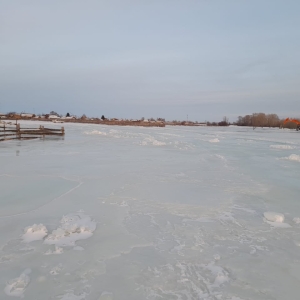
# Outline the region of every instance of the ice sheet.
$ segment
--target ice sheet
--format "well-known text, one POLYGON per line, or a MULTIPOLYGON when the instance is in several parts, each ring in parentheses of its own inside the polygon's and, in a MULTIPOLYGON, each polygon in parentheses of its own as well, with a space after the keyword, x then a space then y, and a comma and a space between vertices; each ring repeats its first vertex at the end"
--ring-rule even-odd
POLYGON ((16 296, 24 299, 103 300, 147 300, 176 299, 195 300, 298 299, 300 278, 299 225, 300 163, 300 133, 294 130, 236 127, 221 128, 187 127, 145 128, 81 124, 54 124, 23 121, 23 125, 45 125, 58 128, 64 125, 66 133, 65 138, 0 143, 0 287, 0 299, 6 300, 16 296))

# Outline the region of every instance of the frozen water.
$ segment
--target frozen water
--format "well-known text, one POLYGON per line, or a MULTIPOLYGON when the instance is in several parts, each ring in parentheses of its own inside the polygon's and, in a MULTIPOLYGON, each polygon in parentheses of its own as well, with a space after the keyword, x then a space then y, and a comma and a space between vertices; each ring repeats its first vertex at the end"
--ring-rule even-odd
MULTIPOLYGON (((0 299, 7 300, 14 296, 26 299, 101 300, 148 299, 197 300, 298 299, 300 276, 299 196, 300 192, 300 133, 293 130, 237 127, 221 128, 185 127, 146 128, 64 123, 66 134, 64 139, 48 138, 41 140, 0 142, 0 287, 0 299)), ((23 121, 23 125, 38 126, 42 123, 23 121)), ((50 126, 61 127, 61 123, 50 126)))

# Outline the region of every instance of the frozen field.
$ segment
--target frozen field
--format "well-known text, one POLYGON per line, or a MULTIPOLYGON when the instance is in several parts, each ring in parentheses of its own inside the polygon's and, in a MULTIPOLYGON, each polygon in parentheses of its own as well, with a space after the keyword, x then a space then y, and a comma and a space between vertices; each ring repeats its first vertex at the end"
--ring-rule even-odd
MULTIPOLYGON (((144 300, 194 300, 198 299, 221 300, 284 299, 295 300, 300 298, 300 132, 276 129, 175 127, 157 128, 119 127, 76 124, 50 124, 54 127, 64 126, 66 130, 65 140, 7 141, 0 144, 0 299, 7 300, 16 297, 31 300, 144 300)), ((29 125, 40 125, 36 122, 29 125)))

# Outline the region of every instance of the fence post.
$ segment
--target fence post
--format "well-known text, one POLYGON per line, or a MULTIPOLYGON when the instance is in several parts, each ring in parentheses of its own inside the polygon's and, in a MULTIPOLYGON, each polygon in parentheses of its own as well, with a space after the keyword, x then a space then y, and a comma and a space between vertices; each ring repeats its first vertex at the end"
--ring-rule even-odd
POLYGON ((19 139, 21 139, 21 135, 20 124, 16 124, 16 135, 17 135, 19 139))
POLYGON ((65 133, 64 127, 61 128, 62 134, 63 136, 65 133))

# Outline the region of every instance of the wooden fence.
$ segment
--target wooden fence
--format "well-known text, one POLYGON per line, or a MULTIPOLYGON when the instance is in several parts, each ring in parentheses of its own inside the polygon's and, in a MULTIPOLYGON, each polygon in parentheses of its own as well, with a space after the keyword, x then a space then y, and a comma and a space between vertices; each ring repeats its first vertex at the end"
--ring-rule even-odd
POLYGON ((64 127, 61 127, 61 129, 47 128, 43 127, 45 126, 41 126, 38 128, 27 128, 23 127, 21 128, 20 124, 12 125, 13 124, 0 123, 0 141, 13 140, 17 139, 21 140, 40 138, 38 137, 43 138, 46 136, 64 136, 65 132, 64 127))

